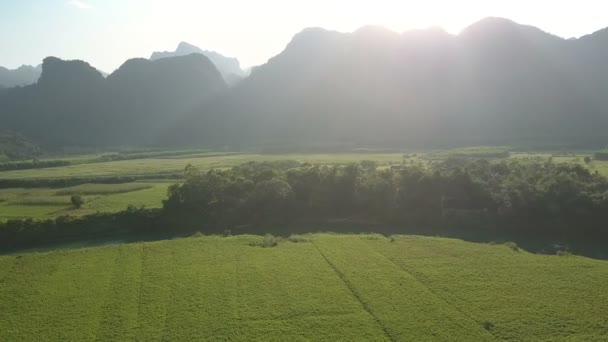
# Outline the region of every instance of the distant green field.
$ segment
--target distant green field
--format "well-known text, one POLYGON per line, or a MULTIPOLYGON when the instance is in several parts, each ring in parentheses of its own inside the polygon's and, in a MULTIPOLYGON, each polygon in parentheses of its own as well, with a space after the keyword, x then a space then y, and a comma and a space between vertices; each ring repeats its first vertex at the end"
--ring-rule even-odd
MULTIPOLYGON (((400 153, 371 153, 281 154, 240 154, 221 152, 205 152, 201 150, 167 151, 154 151, 113 154, 94 154, 64 158, 76 164, 62 167, 9 171, 0 172, 0 179, 38 179, 119 176, 129 176, 167 174, 178 174, 183 171, 186 165, 191 164, 201 169, 226 168, 253 161, 269 161, 292 160, 317 164, 342 164, 370 160, 376 161, 383 168, 406 161, 427 163, 429 159, 441 159, 456 155, 465 156, 469 155, 478 156, 499 154, 507 151, 507 147, 483 147, 483 146, 425 153, 413 153, 405 156, 400 153), (136 157, 141 159, 100 162, 99 160, 107 156, 136 157)), ((177 181, 167 180, 108 185, 100 184, 87 184, 61 189, 38 188, 34 189, 0 189, 0 222, 10 219, 21 218, 34 218, 43 219, 66 215, 78 216, 98 212, 112 212, 125 209, 129 204, 151 208, 160 207, 168 186, 177 181), (79 211, 71 208, 70 197, 73 193, 85 196, 86 203, 79 211)), ((520 159, 531 158, 553 159, 554 162, 572 162, 584 164, 584 157, 591 154, 562 154, 554 156, 550 153, 512 152, 508 157, 520 159)), ((592 161, 587 167, 608 176, 608 161, 592 161)))
POLYGON ((173 183, 167 182, 135 182, 123 184, 88 184, 61 189, 38 188, 34 189, 0 189, 0 222, 12 219, 26 218, 41 219, 53 218, 64 215, 79 216, 100 212, 114 212, 126 209, 130 204, 137 207, 158 208, 162 206, 162 200, 166 198, 167 188, 173 183), (78 209, 73 208, 70 199, 72 194, 84 194, 85 202, 82 208, 78 209))
MULTIPOLYGON (((388 165, 401 163, 404 159, 404 155, 400 153, 338 153, 316 154, 227 154, 219 152, 211 152, 192 154, 151 152, 141 154, 153 156, 149 158, 100 162, 91 162, 99 159, 101 155, 72 157, 79 162, 83 163, 60 167, 37 169, 6 171, 0 172, 0 179, 37 179, 83 177, 131 176, 165 174, 173 174, 182 172, 186 165, 190 164, 201 169, 226 168, 235 166, 252 161, 268 161, 293 160, 318 164, 342 164, 370 160, 376 161, 381 165, 388 165)), ((492 147, 476 147, 434 152, 412 154, 408 155, 408 160, 417 160, 427 158, 440 159, 452 156, 479 156, 506 153, 506 148, 492 147)), ((510 158, 536 158, 549 159, 551 156, 554 162, 576 162, 583 163, 584 157, 591 154, 573 154, 552 157, 552 153, 525 153, 515 152, 510 154, 510 158)), ((588 167, 601 173, 608 175, 608 161, 593 161, 588 167)))
POLYGON ((262 236, 206 237, 45 253, 0 256, 0 341, 127 341, 175 341, 198 340, 221 341, 493 341, 604 341, 608 339, 608 262, 573 256, 543 256, 515 250, 503 245, 477 244, 448 239, 398 236, 392 239, 376 236, 313 235, 297 243, 285 241, 272 248, 252 247, 262 236))
POLYGON ((209 155, 188 156, 174 156, 163 158, 138 159, 84 164, 72 165, 54 168, 8 171, 0 172, 0 179, 62 178, 71 177, 143 175, 167 173, 178 173, 183 171, 186 165, 191 164, 201 169, 224 168, 236 166, 246 162, 255 161, 267 161, 290 160, 320 164, 341 164, 366 160, 373 160, 383 164, 400 163, 403 159, 403 155, 398 153, 386 154, 369 154, 365 153, 359 154, 352 153, 348 154, 248 154, 226 155, 217 156, 213 154, 209 155))

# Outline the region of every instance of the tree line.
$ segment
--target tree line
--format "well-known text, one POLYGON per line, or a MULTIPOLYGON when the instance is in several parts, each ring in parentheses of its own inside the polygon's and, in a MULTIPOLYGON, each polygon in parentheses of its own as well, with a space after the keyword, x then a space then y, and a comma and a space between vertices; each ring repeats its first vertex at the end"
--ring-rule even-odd
POLYGON ((383 168, 371 162, 339 166, 330 166, 290 163, 250 163, 228 170, 213 170, 202 172, 192 167, 186 168, 186 182, 171 187, 164 208, 166 215, 197 220, 200 224, 227 227, 249 224, 287 223, 302 219, 355 218, 403 226, 433 229, 496 229, 535 235, 552 235, 556 236, 606 233, 605 223, 608 218, 608 178, 577 164, 566 164, 537 160, 492 162, 487 160, 450 159, 434 163, 413 163, 383 168))
POLYGON ((419 163, 411 162, 393 166, 379 166, 373 162, 344 165, 316 165, 292 161, 272 162, 253 162, 225 170, 202 171, 190 165, 185 169, 185 182, 171 186, 162 209, 152 210, 132 208, 118 214, 99 214, 80 219, 64 218, 42 222, 30 221, 11 221, 0 226, 0 247, 8 248, 65 239, 88 239, 110 235, 177 235, 201 232, 209 234, 262 233, 269 232, 287 234, 315 228, 317 224, 341 220, 346 223, 367 222, 367 232, 376 230, 379 224, 392 227, 390 233, 418 232, 423 234, 496 238, 502 236, 515 236, 531 239, 543 238, 555 241, 577 239, 593 239, 605 241, 608 236, 608 178, 581 165, 538 160, 510 160, 502 161, 449 159, 444 161, 419 163))

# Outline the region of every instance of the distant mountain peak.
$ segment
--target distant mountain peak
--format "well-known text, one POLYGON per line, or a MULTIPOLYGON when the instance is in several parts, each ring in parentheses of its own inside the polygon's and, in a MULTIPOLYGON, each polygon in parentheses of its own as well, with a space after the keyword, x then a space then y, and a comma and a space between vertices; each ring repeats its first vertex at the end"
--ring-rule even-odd
POLYGON ((204 50, 196 46, 182 40, 178 45, 175 51, 154 52, 149 59, 153 61, 160 59, 187 55, 192 54, 201 54, 209 58, 220 72, 225 80, 230 84, 234 84, 245 76, 245 72, 241 68, 240 63, 237 58, 227 57, 214 51, 210 51, 204 50))
POLYGON ((42 71, 41 65, 35 66, 27 65, 23 65, 15 69, 11 70, 0 66, 0 87, 7 88, 18 86, 23 86, 35 83, 39 78, 42 71))
POLYGON ((197 51, 203 52, 203 50, 196 46, 187 42, 183 41, 179 43, 177 48, 176 51, 192 50, 197 51))

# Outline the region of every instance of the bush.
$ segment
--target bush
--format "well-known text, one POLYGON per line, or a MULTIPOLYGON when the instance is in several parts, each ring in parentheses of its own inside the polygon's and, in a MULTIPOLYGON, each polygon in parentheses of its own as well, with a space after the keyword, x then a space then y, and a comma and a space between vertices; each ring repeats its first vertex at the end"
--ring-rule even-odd
POLYGON ((494 324, 492 322, 488 321, 484 321, 483 323, 482 321, 482 326, 485 330, 490 331, 494 328, 494 324))
POLYGON ((507 242, 503 244, 509 248, 514 251, 519 252, 520 250, 516 243, 514 242, 507 242))
POLYGON ((78 209, 82 207, 82 206, 85 202, 82 196, 80 195, 72 195, 70 200, 74 208, 78 209))
POLYGON ((310 238, 305 237, 305 236, 294 234, 290 235, 287 240, 290 242, 295 243, 301 243, 310 242, 310 238))
POLYGON ((594 157, 593 159, 601 161, 608 161, 608 151, 599 151, 594 153, 594 157))
POLYGON ((260 240, 250 243, 250 246, 257 247, 265 248, 269 248, 276 247, 282 240, 282 238, 278 237, 276 237, 270 234, 265 234, 260 240))

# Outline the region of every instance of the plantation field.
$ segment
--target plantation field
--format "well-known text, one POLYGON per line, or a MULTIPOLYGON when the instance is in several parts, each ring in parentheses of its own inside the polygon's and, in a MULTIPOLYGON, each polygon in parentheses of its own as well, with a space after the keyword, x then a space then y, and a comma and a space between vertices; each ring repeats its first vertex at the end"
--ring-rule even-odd
POLYGON ((263 248, 256 245, 264 239, 258 236, 216 237, 196 237, 176 240, 28 254, 0 256, 0 340, 141 341, 227 340, 250 341, 254 340, 375 341, 486 341, 501 340, 524 341, 605 341, 608 337, 608 262, 573 256, 547 256, 535 255, 503 245, 476 244, 450 239, 401 236, 390 238, 373 235, 313 235, 279 242, 276 247, 263 248))
POLYGON ((167 190, 172 183, 168 182, 134 182, 122 184, 86 184, 60 189, 39 188, 31 189, 0 189, 0 222, 12 219, 28 218, 39 219, 53 218, 64 215, 81 216, 98 212, 114 212, 126 209, 130 204, 136 207, 157 208, 162 207, 162 200, 166 198, 167 190), (71 195, 81 194, 86 202, 79 210, 73 207, 70 200, 71 195))
MULTIPOLYGON (((72 157, 84 162, 66 166, 36 169, 0 171, 0 179, 39 179, 92 177, 129 176, 162 175, 167 174, 178 174, 182 172, 186 165, 190 164, 202 170, 217 168, 227 168, 253 161, 275 161, 294 160, 302 163, 323 164, 344 164, 369 160, 377 162, 381 166, 398 164, 404 161, 418 161, 443 159, 453 156, 466 156, 479 157, 485 155, 490 159, 502 159, 499 154, 508 152, 502 149, 480 147, 437 152, 412 154, 390 153, 338 153, 316 154, 264 154, 211 152, 190 154, 171 152, 142 153, 140 158, 126 160, 102 161, 100 155, 72 157)), ((566 162, 583 163, 583 158, 590 155, 584 153, 554 156, 550 153, 521 153, 515 152, 510 154, 509 158, 535 158, 548 159, 552 157, 554 162, 566 162)), ((608 161, 593 161, 588 167, 608 176, 608 161)))
POLYGON ((387 164, 402 163, 403 155, 398 153, 386 154, 348 153, 350 154, 242 154, 220 155, 210 154, 198 155, 172 156, 161 158, 150 158, 81 164, 52 168, 6 171, 0 172, 0 179, 29 179, 52 178, 113 176, 147 175, 179 173, 183 171, 186 165, 190 164, 201 169, 226 168, 235 166, 252 161, 272 161, 293 160, 318 164, 342 164, 367 160, 376 161, 380 164, 387 164))
MULTIPOLYGON (((591 155, 587 153, 551 155, 551 153, 513 152, 509 153, 507 147, 472 147, 466 148, 434 152, 405 154, 397 153, 378 153, 371 151, 364 153, 286 154, 256 154, 246 153, 212 152, 199 150, 162 151, 105 154, 101 153, 64 158, 73 165, 48 168, 5 171, 0 171, 0 180, 18 180, 88 178, 118 176, 147 176, 177 174, 182 173, 186 165, 190 164, 202 170, 217 168, 227 168, 253 161, 275 161, 294 160, 302 163, 325 164, 344 164, 369 160, 376 161, 381 168, 404 162, 426 163, 432 160, 440 160, 452 156, 487 157, 487 159, 505 159, 500 155, 505 154, 514 159, 539 158, 546 160, 550 158, 555 162, 579 163, 608 176, 608 161, 593 161, 588 164, 583 163, 584 157, 591 155), (134 158, 126 160, 103 161, 105 158, 134 158)), ((178 181, 169 179, 162 181, 152 181, 129 183, 121 185, 88 184, 62 189, 37 188, 31 189, 0 189, 0 222, 12 219, 23 218, 46 219, 65 215, 80 216, 97 212, 113 212, 123 210, 129 205, 151 208, 160 207, 169 185, 178 181), (69 197, 75 193, 84 196, 86 203, 81 209, 73 209, 69 197)))

